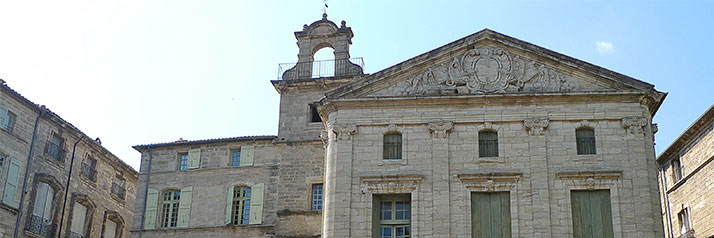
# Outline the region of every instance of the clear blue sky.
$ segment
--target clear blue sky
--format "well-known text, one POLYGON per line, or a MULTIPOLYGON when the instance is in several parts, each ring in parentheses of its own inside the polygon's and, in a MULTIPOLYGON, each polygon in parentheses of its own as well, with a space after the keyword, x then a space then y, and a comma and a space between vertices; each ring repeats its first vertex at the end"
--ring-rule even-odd
MULTIPOLYGON (((0 0, 0 77, 7 81, 8 85, 38 104, 44 104, 92 137, 100 137, 106 147, 135 168, 139 167, 139 153, 132 150, 131 145, 173 141, 179 138, 200 139, 277 133, 279 96, 268 81, 276 78, 278 63, 296 61, 297 49, 293 32, 321 17, 323 1, 114 0, 24 1, 0 0)), ((654 120, 660 129, 656 136, 658 153, 664 149, 707 108, 714 102, 714 6, 713 2, 677 1, 409 1, 342 1, 330 0, 327 17, 338 24, 345 19, 355 34, 351 51, 352 57, 364 57, 367 72, 372 73, 485 28, 491 29, 644 81, 669 94, 654 120)))

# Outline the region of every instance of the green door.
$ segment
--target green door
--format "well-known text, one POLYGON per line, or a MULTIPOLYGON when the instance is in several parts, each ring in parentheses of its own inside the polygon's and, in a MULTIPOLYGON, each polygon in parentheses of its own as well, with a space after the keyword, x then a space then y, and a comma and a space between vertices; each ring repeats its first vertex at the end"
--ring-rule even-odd
POLYGON ((610 190, 579 191, 575 190, 571 192, 571 201, 573 221, 573 230, 575 238, 610 238, 614 237, 611 211, 610 194, 610 190))
POLYGON ((510 192, 476 192, 472 194, 472 202, 471 206, 472 210, 472 237, 477 238, 510 238, 511 234, 510 192))

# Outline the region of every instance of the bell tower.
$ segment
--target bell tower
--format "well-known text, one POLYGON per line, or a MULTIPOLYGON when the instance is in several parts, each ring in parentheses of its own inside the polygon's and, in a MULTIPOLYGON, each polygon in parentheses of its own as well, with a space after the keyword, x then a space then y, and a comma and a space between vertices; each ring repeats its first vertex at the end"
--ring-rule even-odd
POLYGON ((287 142, 294 141, 319 140, 319 135, 324 126, 320 117, 313 103, 323 97, 325 92, 357 79, 363 75, 363 63, 362 58, 350 58, 349 48, 352 43, 353 32, 343 19, 340 26, 327 19, 327 14, 323 14, 321 19, 303 27, 302 31, 298 31, 294 33, 297 40, 298 52, 298 62, 279 64, 278 79, 270 82, 281 95, 278 140, 287 142), (318 61, 314 60, 315 53, 324 48, 330 48, 334 50, 334 59, 318 61))

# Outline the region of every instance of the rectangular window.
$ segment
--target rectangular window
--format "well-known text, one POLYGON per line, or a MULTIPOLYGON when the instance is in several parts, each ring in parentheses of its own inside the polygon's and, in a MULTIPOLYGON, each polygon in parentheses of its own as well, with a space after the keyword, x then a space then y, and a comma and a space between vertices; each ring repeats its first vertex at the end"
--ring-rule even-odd
POLYGON ((595 138, 593 129, 585 128, 580 129, 576 129, 576 139, 577 155, 592 155, 596 154, 595 138))
POLYGON ((84 230, 85 220, 87 212, 87 207, 77 202, 76 201, 73 208, 72 221, 71 219, 70 233, 71 231, 70 237, 78 237, 80 238, 84 236, 84 230))
POLYGON ((402 134, 398 133, 386 133, 383 138, 383 160, 398 160, 402 159, 402 134))
POLYGON ((680 233, 682 238, 693 238, 695 237, 694 230, 691 229, 689 222, 689 210, 688 208, 684 208, 679 214, 678 212, 678 219, 680 226, 680 233))
POLYGON ((4 129, 8 131, 13 131, 14 126, 16 119, 16 114, 15 114, 12 112, 8 111, 6 115, 3 117, 5 117, 3 122, 2 125, 0 125, 4 129))
POLYGON ((125 181, 123 178, 119 177, 115 177, 111 188, 111 193, 122 200, 126 199, 125 198, 126 191, 125 186, 125 181))
POLYGON ((323 194, 323 184, 313 184, 312 186, 312 190, 311 209, 314 210, 322 210, 323 194))
POLYGON ((677 182, 682 179, 682 168, 680 158, 677 158, 673 160, 672 159, 671 166, 673 170, 673 176, 674 182, 677 182))
POLYGON ((231 150, 231 166, 240 166, 241 155, 241 151, 239 150, 231 150))
POLYGON ((65 152, 64 147, 64 139, 57 134, 53 132, 51 135, 49 140, 46 145, 45 152, 47 154, 59 161, 64 163, 64 156, 65 152))
POLYGON ((114 238, 116 237, 117 225, 116 223, 110 220, 106 220, 105 225, 105 229, 103 238, 114 238))
POLYGON ((611 211, 610 194, 610 190, 573 190, 571 193, 571 199, 573 226, 574 237, 597 237, 610 238, 614 237, 611 211))
POLYGON ((411 217, 411 210, 409 194, 400 194, 396 195, 375 195, 373 201, 373 216, 374 220, 373 229, 373 237, 388 238, 404 238, 411 237, 410 223, 411 217))
POLYGON ((232 224, 237 225, 242 225, 249 224, 250 214, 250 209, 251 187, 244 187, 240 186, 234 188, 232 212, 232 224))
POLYGON ((181 192, 177 190, 171 190, 163 193, 162 206, 162 210, 161 227, 168 228, 176 227, 178 218, 179 204, 180 202, 181 192))
POLYGON ((472 233, 472 237, 477 238, 487 238, 491 237, 498 238, 511 238, 511 223, 510 200, 510 192, 473 192, 471 196, 472 233))
POLYGON ((179 159, 179 170, 187 170, 188 168, 188 153, 181 153, 178 155, 179 159))
POLYGON ((46 183, 39 182, 36 188, 35 195, 34 206, 31 219, 26 230, 39 235, 46 237, 52 236, 55 226, 52 221, 52 217, 51 215, 54 196, 54 189, 46 183))
POLYGON ((498 157, 498 139, 497 132, 493 131, 480 131, 478 136, 479 144, 479 157, 498 157))
POLYGON ((311 104, 309 105, 310 111, 310 122, 322 122, 322 121, 317 109, 317 105, 311 104))
POLYGON ((96 165, 97 161, 92 157, 91 156, 87 156, 87 157, 82 164, 81 168, 81 172, 82 176, 83 177, 96 182, 96 165))

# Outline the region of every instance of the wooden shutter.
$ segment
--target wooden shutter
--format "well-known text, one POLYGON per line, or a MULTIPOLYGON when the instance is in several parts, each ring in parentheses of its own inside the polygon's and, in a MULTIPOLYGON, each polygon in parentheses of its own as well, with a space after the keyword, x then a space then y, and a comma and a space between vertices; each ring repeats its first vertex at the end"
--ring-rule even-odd
POLYGON ((21 161, 13 158, 9 158, 9 162, 10 162, 8 170, 7 180, 5 184, 4 192, 2 202, 12 207, 16 208, 15 204, 20 172, 22 165, 21 161))
POLYGON ((77 202, 74 203, 74 204, 72 217, 70 231, 71 231, 77 234, 84 235, 84 228, 87 209, 85 206, 77 202))
POLYGON ((472 193, 472 237, 482 237, 486 238, 495 237, 511 237, 510 197, 509 192, 487 193, 480 192, 476 193, 472 193))
POLYGON ((227 189, 227 195, 225 213, 226 217, 225 218, 225 223, 226 225, 230 225, 232 220, 232 210, 233 196, 235 185, 236 184, 231 184, 227 189))
POLYGON ((242 146, 241 149, 241 157, 240 166, 251 166, 253 165, 254 151, 254 146, 242 146))
POLYGON ((7 117, 8 111, 8 109, 1 106, 0 107, 0 128, 4 128, 5 121, 7 117))
POLYGON ((609 238, 614 237, 613 230, 609 190, 597 190, 593 191, 571 191, 571 201, 573 221, 573 229, 574 237, 578 238, 582 237, 605 238, 609 238))
POLYGON ((181 190, 181 194, 179 204, 177 227, 182 228, 186 228, 189 226, 190 214, 192 199, 192 187, 187 187, 182 189, 181 190))
POLYGON ((188 155, 187 168, 190 169, 194 169, 199 168, 200 164, 200 159, 201 149, 191 149, 193 150, 189 150, 188 155))
POLYGON ((154 189, 148 189, 147 199, 145 212, 144 229, 155 229, 156 227, 156 221, 158 202, 158 198, 159 194, 158 190, 154 189))
POLYGON ((250 213, 249 224, 262 224, 262 215, 263 203, 264 183, 254 185, 251 189, 251 198, 250 213))

